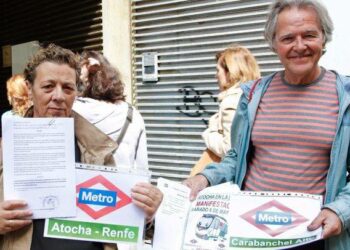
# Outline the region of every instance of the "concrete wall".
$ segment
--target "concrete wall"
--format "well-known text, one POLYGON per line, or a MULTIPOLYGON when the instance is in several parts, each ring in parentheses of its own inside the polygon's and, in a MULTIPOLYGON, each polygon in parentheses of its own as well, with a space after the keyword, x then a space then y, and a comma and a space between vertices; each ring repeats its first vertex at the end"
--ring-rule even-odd
POLYGON ((130 17, 130 1, 126 0, 102 0, 103 45, 103 53, 115 67, 119 69, 122 79, 125 84, 125 93, 127 96, 127 101, 131 103, 132 97, 131 72, 131 40, 130 17))

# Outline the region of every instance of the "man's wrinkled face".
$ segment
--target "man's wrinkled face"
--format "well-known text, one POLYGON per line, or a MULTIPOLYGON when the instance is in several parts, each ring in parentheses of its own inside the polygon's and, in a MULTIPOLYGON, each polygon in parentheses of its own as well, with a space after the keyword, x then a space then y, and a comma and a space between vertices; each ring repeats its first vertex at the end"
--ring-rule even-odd
POLYGON ((295 7, 286 9, 281 12, 278 17, 274 42, 274 48, 285 68, 286 78, 296 76, 303 77, 317 75, 318 69, 319 71, 318 62, 322 54, 323 45, 324 41, 324 37, 318 17, 318 16, 315 10, 311 8, 305 8, 299 9, 295 7))

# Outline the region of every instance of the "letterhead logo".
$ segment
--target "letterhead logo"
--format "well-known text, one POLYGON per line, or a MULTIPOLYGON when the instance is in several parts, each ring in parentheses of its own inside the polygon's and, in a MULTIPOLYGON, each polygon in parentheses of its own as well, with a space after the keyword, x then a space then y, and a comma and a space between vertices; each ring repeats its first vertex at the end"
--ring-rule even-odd
POLYGON ((307 219, 293 210, 274 200, 272 200, 240 216, 242 218, 257 228, 263 231, 273 237, 283 233, 307 221, 307 219))
POLYGON ((97 219, 106 215, 131 203, 132 199, 128 196, 107 179, 101 175, 98 175, 76 186, 77 199, 76 199, 78 207, 87 214, 94 219, 97 219))

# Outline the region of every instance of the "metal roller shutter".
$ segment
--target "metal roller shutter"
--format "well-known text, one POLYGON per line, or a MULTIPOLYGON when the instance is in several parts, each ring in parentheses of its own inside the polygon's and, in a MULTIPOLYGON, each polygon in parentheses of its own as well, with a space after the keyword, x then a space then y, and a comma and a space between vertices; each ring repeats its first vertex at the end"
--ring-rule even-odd
POLYGON ((232 43, 239 43, 250 49, 257 58, 263 75, 282 68, 275 54, 270 51, 263 37, 263 31, 267 10, 271 1, 263 0, 223 0, 219 1, 205 0, 198 1, 192 0, 155 0, 151 1, 135 0, 132 3, 132 34, 134 102, 145 120, 148 142, 149 164, 153 174, 153 182, 159 177, 165 177, 177 180, 181 180, 187 177, 191 168, 198 159, 204 148, 201 133, 207 126, 208 118, 218 110, 216 99, 218 92, 217 82, 215 78, 215 54, 232 43), (142 52, 158 52, 158 81, 154 83, 142 82, 141 66, 142 52))

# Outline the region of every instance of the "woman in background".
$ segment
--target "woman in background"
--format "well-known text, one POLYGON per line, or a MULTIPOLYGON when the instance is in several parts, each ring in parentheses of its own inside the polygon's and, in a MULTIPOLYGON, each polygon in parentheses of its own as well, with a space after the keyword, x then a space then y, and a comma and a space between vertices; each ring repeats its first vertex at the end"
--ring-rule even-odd
MULTIPOLYGON (((81 93, 74 103, 73 109, 107 135, 113 140, 117 142, 117 149, 112 153, 117 166, 120 167, 135 169, 148 169, 148 161, 146 140, 145 127, 143 119, 138 111, 125 101, 124 86, 119 73, 101 53, 94 51, 86 51, 82 53, 81 66, 81 73, 80 77, 81 83, 81 93)), ((118 250, 133 250, 134 248, 128 245, 118 243, 118 250)), ((152 233, 152 230, 147 230, 146 238, 153 237, 147 233, 152 233)), ((149 223, 148 227, 153 225, 149 223)))
POLYGON ((21 74, 15 74, 7 80, 6 84, 7 92, 7 96, 9 103, 12 107, 12 110, 7 111, 2 115, 7 116, 18 116, 22 117, 30 106, 31 102, 29 98, 28 89, 23 75, 21 74))
POLYGON ((139 112, 125 101, 124 86, 119 73, 101 53, 94 51, 86 51, 82 53, 81 66, 81 73, 80 77, 82 82, 80 97, 76 99, 73 108, 76 111, 115 141, 117 141, 119 146, 113 154, 118 166, 147 169, 148 164, 145 129, 144 122, 139 112))
POLYGON ((210 118, 209 123, 209 127, 203 132, 202 136, 208 149, 220 158, 222 158, 231 147, 230 138, 231 124, 236 111, 238 102, 242 92, 240 85, 241 83, 256 79, 260 77, 259 67, 254 57, 249 50, 239 45, 235 44, 220 52, 216 56, 217 65, 216 67, 217 71, 216 76, 218 81, 220 92, 218 96, 219 104, 219 111, 210 118))

